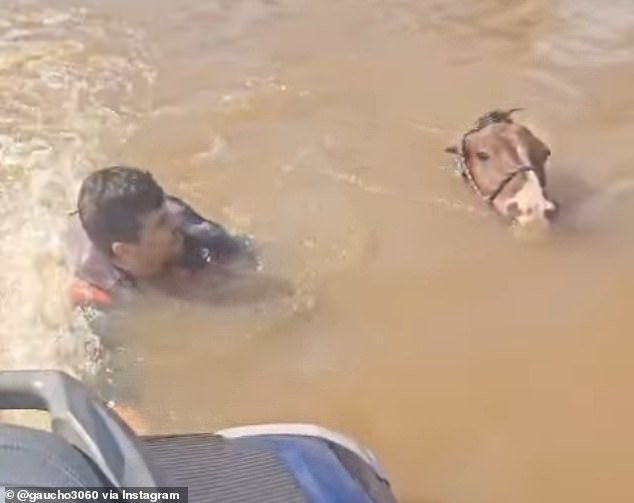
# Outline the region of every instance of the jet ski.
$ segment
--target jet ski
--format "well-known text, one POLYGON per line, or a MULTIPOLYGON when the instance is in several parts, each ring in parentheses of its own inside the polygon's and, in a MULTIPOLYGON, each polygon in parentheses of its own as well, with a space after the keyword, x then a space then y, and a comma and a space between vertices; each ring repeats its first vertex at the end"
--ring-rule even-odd
POLYGON ((342 434, 311 424, 271 424, 240 426, 209 433, 191 433, 138 436, 115 414, 78 380, 59 370, 0 371, 0 410, 36 410, 48 412, 51 431, 0 422, 0 487, 59 488, 110 488, 120 492, 128 488, 186 488, 188 503, 396 503, 388 478, 374 456, 368 449, 342 434))

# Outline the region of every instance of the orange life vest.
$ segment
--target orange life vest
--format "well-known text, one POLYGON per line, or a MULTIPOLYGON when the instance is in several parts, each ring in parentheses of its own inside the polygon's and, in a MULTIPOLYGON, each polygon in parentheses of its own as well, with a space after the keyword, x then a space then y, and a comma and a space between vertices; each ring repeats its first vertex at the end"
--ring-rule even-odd
POLYGON ((69 296, 72 306, 80 306, 93 305, 97 307, 106 307, 111 305, 113 301, 111 294, 87 282, 77 278, 75 278, 71 283, 69 287, 69 296))

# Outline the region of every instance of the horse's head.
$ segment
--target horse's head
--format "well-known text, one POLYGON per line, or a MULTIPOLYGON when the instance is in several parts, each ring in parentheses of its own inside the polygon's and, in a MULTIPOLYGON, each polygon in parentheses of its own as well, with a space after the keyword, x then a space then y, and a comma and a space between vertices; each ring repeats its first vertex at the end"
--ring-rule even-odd
POLYGON ((502 215, 510 221, 523 225, 537 223, 543 224, 551 221, 557 212, 557 204, 548 198, 546 191, 546 163, 551 153, 547 145, 530 131, 527 127, 512 121, 511 116, 517 109, 512 109, 507 111, 495 110, 479 118, 474 127, 465 133, 457 146, 448 147, 446 151, 456 156, 462 174, 476 191, 502 215))

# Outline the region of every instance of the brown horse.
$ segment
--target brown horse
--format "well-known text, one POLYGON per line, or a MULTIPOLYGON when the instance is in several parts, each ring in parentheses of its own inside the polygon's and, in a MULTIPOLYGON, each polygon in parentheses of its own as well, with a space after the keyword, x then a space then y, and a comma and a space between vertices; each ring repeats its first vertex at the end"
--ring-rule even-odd
POLYGON ((495 110, 484 115, 477 120, 474 127, 465 133, 457 146, 452 146, 444 149, 456 157, 459 172, 474 190, 507 221, 521 225, 534 224, 547 224, 556 216, 558 205, 546 195, 547 176, 545 167, 551 152, 547 145, 537 137, 525 126, 512 121, 511 115, 519 108, 509 110, 495 110))

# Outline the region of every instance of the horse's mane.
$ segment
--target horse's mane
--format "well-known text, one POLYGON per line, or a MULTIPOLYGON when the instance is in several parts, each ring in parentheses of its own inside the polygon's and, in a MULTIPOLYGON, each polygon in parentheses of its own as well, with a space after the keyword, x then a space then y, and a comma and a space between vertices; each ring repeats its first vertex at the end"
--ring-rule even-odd
POLYGON ((497 109, 489 112, 483 115, 476 120, 476 129, 481 129, 491 124, 500 123, 512 123, 511 115, 515 112, 521 110, 521 108, 512 108, 514 109, 505 110, 497 109))

